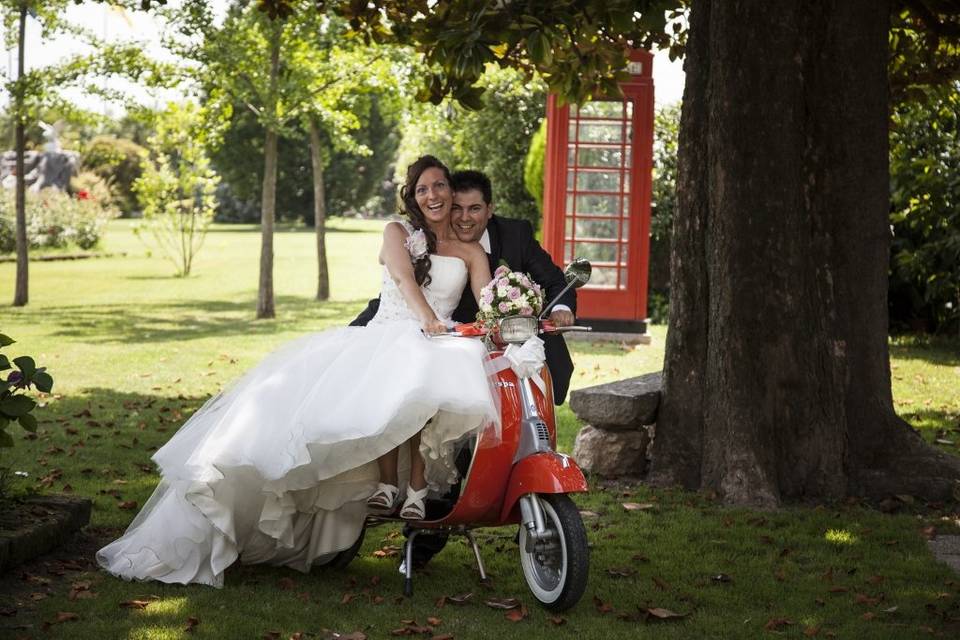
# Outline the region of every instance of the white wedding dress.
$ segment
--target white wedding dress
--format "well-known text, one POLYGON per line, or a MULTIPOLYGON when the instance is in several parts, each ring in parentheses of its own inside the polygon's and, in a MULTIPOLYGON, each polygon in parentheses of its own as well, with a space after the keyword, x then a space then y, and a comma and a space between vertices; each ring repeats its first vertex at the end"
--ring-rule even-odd
MULTIPOLYGON (((422 428, 421 443, 428 483, 433 491, 442 491, 457 478, 453 461, 455 444, 482 428, 498 429, 499 411, 483 366, 485 350, 479 340, 425 337, 385 268, 379 311, 367 327, 345 327, 303 337, 274 352, 225 391, 211 399, 152 457, 163 475, 159 486, 122 537, 97 552, 98 563, 110 573, 128 579, 223 586, 223 571, 235 561, 284 565, 303 571, 330 558, 333 553, 350 547, 358 539, 366 514, 366 502, 378 483, 377 457, 406 441, 422 428)), ((422 291, 440 319, 449 319, 467 282, 467 267, 458 257, 431 256, 431 284, 422 291)), ((401 447, 401 487, 409 464, 401 447)))

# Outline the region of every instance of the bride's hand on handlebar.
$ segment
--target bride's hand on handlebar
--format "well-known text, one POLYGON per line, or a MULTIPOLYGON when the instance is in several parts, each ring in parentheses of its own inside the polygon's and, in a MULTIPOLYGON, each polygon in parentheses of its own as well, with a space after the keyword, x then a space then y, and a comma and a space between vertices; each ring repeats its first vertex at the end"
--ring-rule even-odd
POLYGON ((422 321, 421 326, 422 331, 427 335, 438 335, 447 333, 447 327, 445 323, 434 317, 426 320, 422 321))

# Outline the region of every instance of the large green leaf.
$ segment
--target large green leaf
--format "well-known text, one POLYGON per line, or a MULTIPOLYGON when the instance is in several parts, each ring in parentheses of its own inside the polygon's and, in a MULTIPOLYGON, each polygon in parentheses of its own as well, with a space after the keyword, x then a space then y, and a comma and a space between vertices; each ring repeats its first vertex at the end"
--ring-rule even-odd
POLYGON ((6 370, 12 367, 7 356, 3 354, 0 354, 0 371, 6 370))
POLYGON ((38 390, 47 393, 51 392, 54 380, 51 375, 42 369, 40 369, 33 375, 33 382, 38 390))
POLYGON ((13 362, 21 371, 26 378, 32 377, 36 370, 36 364, 33 358, 29 356, 21 356, 14 359, 13 362))
POLYGON ((8 448, 13 447, 14 443, 12 436, 4 430, 0 428, 0 448, 8 448))
POLYGON ((32 433, 36 432, 38 424, 36 418, 32 415, 30 413, 20 416, 18 420, 21 426, 27 431, 32 433))
POLYGON ((0 402, 0 412, 11 418, 18 418, 30 412, 36 406, 36 402, 30 398, 20 395, 14 395, 6 398, 0 402))
POLYGON ((11 344, 15 343, 15 340, 4 334, 0 333, 0 348, 8 346, 11 344))

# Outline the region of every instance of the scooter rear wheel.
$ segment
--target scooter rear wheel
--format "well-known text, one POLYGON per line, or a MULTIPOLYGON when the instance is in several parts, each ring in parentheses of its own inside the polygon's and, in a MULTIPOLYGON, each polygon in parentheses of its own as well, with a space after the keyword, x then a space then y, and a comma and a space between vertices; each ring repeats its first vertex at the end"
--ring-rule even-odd
POLYGON ((562 611, 573 607, 580 599, 585 591, 589 570, 589 552, 586 534, 580 514, 570 497, 563 494, 537 495, 544 515, 544 524, 549 535, 548 540, 536 542, 532 551, 527 551, 527 530, 521 525, 519 539, 521 565, 528 586, 536 599, 546 608, 553 611, 562 611))

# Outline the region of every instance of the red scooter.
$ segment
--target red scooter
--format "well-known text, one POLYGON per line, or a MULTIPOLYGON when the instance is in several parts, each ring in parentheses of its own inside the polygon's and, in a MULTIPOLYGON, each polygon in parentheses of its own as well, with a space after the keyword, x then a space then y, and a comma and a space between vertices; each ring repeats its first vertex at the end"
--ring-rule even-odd
MULTIPOLYGON (((474 528, 519 524, 520 565, 532 594, 547 610, 560 611, 573 607, 584 594, 589 572, 589 552, 585 529, 578 509, 567 494, 588 491, 584 475, 572 458, 556 452, 556 426, 551 382, 548 369, 544 366, 538 375, 520 376, 509 366, 504 365, 504 347, 508 344, 521 344, 539 333, 590 329, 585 327, 566 327, 558 329, 537 317, 513 317, 501 319, 494 333, 488 361, 493 364, 501 403, 501 433, 499 438, 488 429, 476 437, 468 470, 464 475, 458 500, 439 514, 428 505, 427 520, 408 523, 410 532, 404 547, 405 595, 412 596, 413 544, 419 534, 428 531, 441 531, 465 536, 471 544, 482 580, 486 575, 479 549, 472 532, 474 528)), ((590 263, 577 259, 566 270, 568 286, 580 286, 590 279, 590 263)), ((362 542, 363 535, 353 547, 340 553, 328 564, 343 567, 355 556, 362 542)), ((485 331, 474 325, 459 325, 452 333, 466 337, 483 336, 485 331)), ((366 526, 407 521, 393 517, 368 516, 366 526)))

